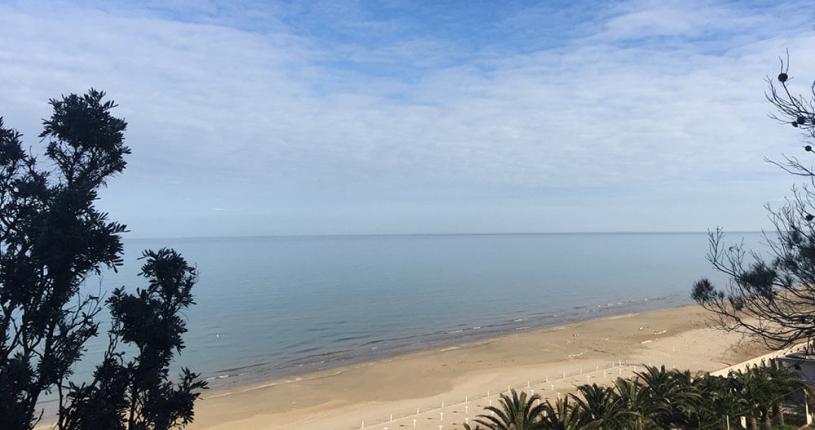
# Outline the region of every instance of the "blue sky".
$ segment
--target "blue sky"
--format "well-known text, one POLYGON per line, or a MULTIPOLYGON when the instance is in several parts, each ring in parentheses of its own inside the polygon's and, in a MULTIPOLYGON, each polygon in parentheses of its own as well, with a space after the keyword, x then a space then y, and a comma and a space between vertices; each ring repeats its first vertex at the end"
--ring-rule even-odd
POLYGON ((131 227, 133 237, 292 234, 631 231, 701 231, 718 226, 733 230, 754 230, 767 226, 763 204, 778 205, 794 181, 762 160, 799 152, 803 137, 767 119, 770 106, 763 100, 764 76, 777 74, 778 57, 789 48, 796 85, 803 92, 815 75, 815 20, 809 2, 628 1, 610 2, 382 1, 234 2, 178 1, 144 2, 0 2, 0 114, 36 147, 41 118, 48 116, 48 98, 93 87, 106 90, 129 122, 128 143, 133 149, 128 170, 105 190, 100 206, 131 227))

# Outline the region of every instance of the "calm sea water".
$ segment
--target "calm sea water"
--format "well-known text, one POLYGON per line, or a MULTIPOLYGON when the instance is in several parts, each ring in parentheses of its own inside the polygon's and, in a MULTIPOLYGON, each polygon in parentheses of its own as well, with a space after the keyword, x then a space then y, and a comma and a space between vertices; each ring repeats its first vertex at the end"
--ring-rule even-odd
MULTIPOLYGON (((402 352, 440 346, 572 320, 688 303, 691 284, 702 275, 718 278, 706 262, 707 238, 705 234, 545 234, 535 235, 276 237, 126 240, 126 265, 116 274, 111 273, 89 283, 107 290, 124 284, 131 289, 145 284, 137 275, 140 264, 137 259, 144 248, 174 247, 199 268, 201 278, 194 291, 197 304, 186 313, 189 329, 180 363, 201 372, 216 385, 252 381, 329 367, 402 352)), ((732 234, 731 239, 760 244, 759 234, 732 234)), ((90 345, 89 358, 95 357, 102 349, 101 340, 90 345)))

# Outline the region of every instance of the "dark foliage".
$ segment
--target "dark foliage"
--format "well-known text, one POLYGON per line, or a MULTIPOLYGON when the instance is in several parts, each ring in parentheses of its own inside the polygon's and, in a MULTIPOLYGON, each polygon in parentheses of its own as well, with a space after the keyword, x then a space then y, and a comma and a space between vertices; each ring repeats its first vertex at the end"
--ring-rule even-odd
POLYGON ((191 289, 195 281, 195 270, 172 250, 146 251, 143 272, 149 287, 132 295, 118 288, 107 301, 113 321, 108 352, 89 383, 77 386, 69 382, 74 364, 83 356, 85 342, 99 332, 96 317, 104 304, 99 296, 82 293, 81 287, 89 276, 121 266, 123 249, 120 235, 127 228, 94 207, 100 190, 111 177, 123 171, 130 150, 124 143, 125 121, 110 114, 116 103, 105 99, 105 93, 93 89, 81 97, 74 94, 50 101, 54 114, 42 123, 46 162, 41 164, 30 151, 24 150, 19 132, 5 127, 0 117, 0 429, 32 429, 43 416, 37 405, 43 394, 57 392, 59 410, 55 428, 96 428, 163 429, 192 420, 192 404, 204 384, 191 372, 185 369, 178 384, 170 383, 167 370, 174 353, 183 349, 182 334, 187 330, 179 312, 192 304, 191 289), (133 345, 139 353, 128 361, 117 345, 133 345), (41 165, 54 166, 50 171, 41 165))
POLYGON ((169 378, 169 365, 175 352, 184 348, 182 335, 186 330, 185 322, 179 315, 183 309, 193 304, 191 289, 195 282, 195 270, 174 250, 162 249, 158 252, 148 251, 144 253, 145 263, 140 274, 148 279, 148 287, 133 294, 126 293, 123 288, 116 289, 107 301, 112 314, 111 345, 102 364, 95 373, 93 383, 72 387, 69 404, 63 415, 65 429, 166 429, 191 422, 194 402, 200 389, 205 388, 205 383, 187 369, 183 369, 179 383, 173 384, 169 378), (120 343, 135 348, 136 356, 126 362, 124 352, 115 350, 120 343))

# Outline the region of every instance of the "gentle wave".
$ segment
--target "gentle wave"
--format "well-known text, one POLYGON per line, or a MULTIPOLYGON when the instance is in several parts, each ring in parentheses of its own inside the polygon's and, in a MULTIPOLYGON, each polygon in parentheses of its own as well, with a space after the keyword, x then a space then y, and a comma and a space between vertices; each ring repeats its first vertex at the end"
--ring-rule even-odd
MULTIPOLYGON (((403 353, 438 347, 446 347, 441 350, 450 350, 454 344, 482 339, 518 331, 544 328, 548 326, 569 323, 586 319, 681 304, 680 297, 667 295, 635 300, 618 301, 613 303, 589 304, 571 307, 579 311, 566 314, 544 313, 532 313, 524 318, 515 318, 486 325, 454 330, 437 330, 430 333, 420 334, 389 339, 375 339, 366 341, 353 348, 331 351, 324 351, 314 354, 306 354, 321 349, 316 347, 305 350, 294 351, 290 358, 263 362, 235 368, 222 369, 208 379, 218 385, 234 383, 242 383, 255 382, 273 377, 283 377, 307 371, 323 370, 403 353), (380 345, 375 351, 365 347, 380 345), (522 321, 531 323, 518 326, 522 321)), ((365 336, 351 336, 341 339, 345 341, 366 339, 365 336)))

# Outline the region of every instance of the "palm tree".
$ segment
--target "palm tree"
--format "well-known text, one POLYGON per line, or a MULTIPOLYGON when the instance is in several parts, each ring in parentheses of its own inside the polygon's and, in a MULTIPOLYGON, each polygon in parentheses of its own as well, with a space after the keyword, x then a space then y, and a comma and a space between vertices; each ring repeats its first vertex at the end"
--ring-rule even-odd
POLYGON ((684 428, 698 425, 698 406, 702 398, 697 389, 693 386, 691 377, 689 372, 667 371, 663 365, 659 368, 647 366, 645 371, 636 373, 641 388, 644 392, 644 399, 645 413, 661 428, 671 428, 675 427, 684 428))
POLYGON ((484 408, 492 414, 481 414, 475 420, 477 424, 484 425, 489 429, 498 430, 537 430, 542 429, 541 424, 541 419, 544 409, 544 405, 541 401, 540 396, 536 394, 529 396, 524 392, 519 393, 512 389, 509 395, 503 393, 500 397, 500 407, 491 406, 484 408))
POLYGON ((640 384, 633 380, 629 379, 618 378, 614 383, 613 394, 620 407, 624 409, 628 414, 628 424, 626 428, 632 430, 644 430, 658 428, 651 418, 652 409, 648 403, 647 392, 643 390, 640 384))
POLYGON ((802 389, 804 386, 792 371, 788 369, 779 366, 774 362, 766 368, 773 386, 774 398, 772 409, 773 409, 773 414, 777 419, 777 424, 784 427, 785 423, 783 409, 783 403, 784 397, 788 396, 791 392, 802 389))
POLYGON ((569 402, 569 396, 562 399, 558 399, 554 406, 547 400, 543 405, 543 416, 541 419, 541 425, 540 429, 545 430, 576 430, 585 428, 581 421, 579 408, 571 405, 569 402))
POLYGON ((582 385, 578 387, 579 395, 570 395, 576 402, 576 407, 579 411, 581 421, 586 427, 601 428, 610 430, 627 428, 632 414, 625 408, 625 404, 617 398, 612 388, 608 387, 602 387, 596 384, 582 385))
POLYGON ((773 389, 771 381, 764 372, 757 367, 749 368, 745 371, 739 371, 731 374, 738 382, 741 389, 739 393, 746 403, 748 414, 750 418, 750 428, 756 430, 759 428, 759 421, 765 422, 765 427, 769 426, 769 416, 775 400, 775 395, 771 392, 773 389))
POLYGON ((704 392, 700 389, 705 387, 699 383, 702 377, 696 378, 687 370, 684 371, 674 370, 669 372, 678 396, 671 404, 675 409, 674 420, 675 424, 679 424, 684 428, 692 426, 698 428, 705 428, 709 418, 705 416, 709 409, 705 401, 704 392))
POLYGON ((728 423, 732 423, 731 426, 735 426, 740 416, 748 415, 749 409, 746 400, 740 396, 742 389, 739 379, 731 377, 720 377, 708 375, 697 380, 694 384, 706 401, 700 403, 699 414, 701 424, 699 428, 708 429, 714 429, 727 428, 728 423))

